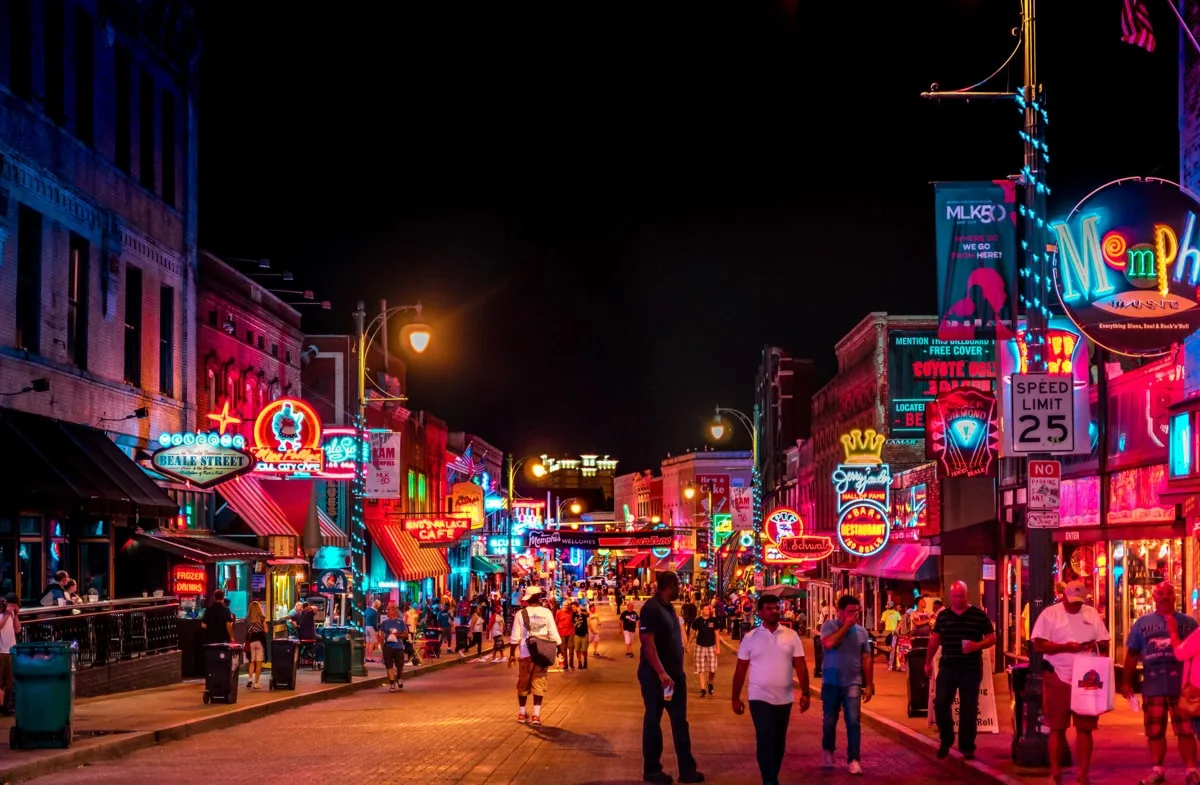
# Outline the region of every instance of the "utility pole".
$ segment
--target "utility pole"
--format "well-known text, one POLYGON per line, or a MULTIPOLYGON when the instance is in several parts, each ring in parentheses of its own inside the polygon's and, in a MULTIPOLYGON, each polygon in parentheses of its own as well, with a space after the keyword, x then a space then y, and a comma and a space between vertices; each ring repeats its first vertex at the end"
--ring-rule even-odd
MULTIPOLYGON (((1023 86, 1017 93, 963 91, 922 93, 923 98, 973 100, 1014 100, 1023 113, 1023 165, 1019 181, 1022 186, 1021 210, 1025 320, 1029 373, 1047 373, 1046 335, 1050 282, 1046 233, 1046 202, 1049 191, 1045 179, 1045 165, 1048 159, 1045 142, 1046 111, 1044 89, 1037 72, 1036 0, 1022 0, 1023 86)), ((1040 732, 1039 714, 1041 706, 1043 657, 1031 647, 1024 692, 1021 732, 1013 748, 1014 760, 1019 766, 1046 767, 1049 763, 1047 737, 1040 732)), ((1026 543, 1029 562, 1029 624, 1031 630, 1041 611, 1051 603, 1051 530, 1026 528, 1026 543)), ((1052 457, 1033 454, 1030 459, 1052 457)))

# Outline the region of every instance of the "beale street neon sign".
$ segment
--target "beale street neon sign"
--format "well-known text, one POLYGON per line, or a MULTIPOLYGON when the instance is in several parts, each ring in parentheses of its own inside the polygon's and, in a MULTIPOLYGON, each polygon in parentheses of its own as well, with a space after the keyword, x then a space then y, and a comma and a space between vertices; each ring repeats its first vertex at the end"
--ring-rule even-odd
POLYGON ((837 533, 838 541, 843 550, 855 556, 866 557, 880 552, 887 545, 890 534, 889 514, 891 502, 890 492, 892 480, 890 466, 882 462, 881 456, 886 437, 872 429, 854 429, 840 437, 846 461, 835 469, 831 477, 838 500, 838 518, 837 533))

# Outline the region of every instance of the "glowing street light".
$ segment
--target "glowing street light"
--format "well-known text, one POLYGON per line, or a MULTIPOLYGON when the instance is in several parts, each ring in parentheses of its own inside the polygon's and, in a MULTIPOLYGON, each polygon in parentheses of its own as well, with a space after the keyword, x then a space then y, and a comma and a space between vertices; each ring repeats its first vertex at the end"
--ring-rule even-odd
POLYGON ((582 510, 582 505, 577 502, 571 504, 569 509, 573 515, 579 515, 582 510))
POLYGON ((710 435, 714 441, 721 441, 726 435, 728 430, 724 421, 719 414, 715 416, 713 421, 709 428, 710 435))
POLYGON ((402 337, 406 339, 411 349, 418 354, 423 353, 428 347, 431 341, 432 335, 432 330, 427 324, 409 324, 404 327, 402 331, 402 337))
POLYGON ((694 486, 689 485, 684 488, 683 493, 684 497, 688 500, 692 500, 696 494, 696 490, 694 486))

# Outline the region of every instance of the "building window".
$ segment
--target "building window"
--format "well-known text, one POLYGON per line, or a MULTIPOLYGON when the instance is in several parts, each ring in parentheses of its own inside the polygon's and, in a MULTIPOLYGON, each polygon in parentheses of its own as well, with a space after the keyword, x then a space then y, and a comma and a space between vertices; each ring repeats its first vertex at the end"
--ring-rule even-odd
POLYGON ((169 286, 161 286, 160 291, 159 357, 159 391, 164 395, 174 398, 174 357, 175 311, 174 289, 169 286))
POLYGON ((117 45, 114 52, 115 75, 115 164, 127 174, 131 174, 132 142, 132 62, 129 50, 117 45))
POLYGON ((252 330, 247 330, 245 334, 245 339, 247 343, 253 344, 254 336, 252 330))
POLYGON ((218 312, 215 310, 210 310, 208 318, 209 326, 214 327, 218 327, 218 312))
POLYGON ((264 337, 261 335, 257 335, 257 347, 260 351, 264 349, 264 337))
POLYGON ((65 116, 65 26, 63 0, 46 0, 44 6, 44 101, 45 113, 56 122, 61 122, 65 116))
POLYGON ((279 355, 279 349, 278 344, 273 343, 271 346, 271 353, 274 358, 278 359, 279 355))
POLYGON ((32 0, 10 0, 10 38, 9 85, 14 94, 26 99, 31 97, 32 87, 32 0))
POLYGON ((285 359, 285 363, 289 365, 292 363, 292 355, 289 349, 285 354, 286 355, 285 359))
POLYGON ((143 69, 140 76, 139 110, 140 114, 139 133, 139 181, 143 187, 153 191, 156 185, 155 174, 155 87, 153 78, 149 71, 143 69))
POLYGON ((417 489, 418 511, 423 512, 428 512, 428 499, 426 474, 420 473, 417 477, 417 489))
POLYGON ((416 486, 416 472, 410 469, 407 474, 408 506, 408 511, 413 512, 417 511, 416 504, 417 495, 416 486))
POLYGON ((68 361, 77 367, 86 370, 88 359, 88 343, 89 269, 90 245, 86 239, 72 232, 69 239, 67 313, 67 337, 66 344, 68 361))
POLYGON ((91 17, 80 7, 76 7, 75 24, 75 134, 78 139, 89 146, 93 144, 94 116, 94 26, 91 17))
POLYGON ((43 234, 42 215, 35 210, 20 204, 18 217, 17 256, 16 326, 16 345, 33 354, 40 354, 40 308, 42 300, 41 283, 41 270, 43 234))
POLYGON ((127 264, 126 269, 125 300, 124 365, 124 382, 141 388, 142 324, 142 270, 127 264))
POLYGON ((162 197, 168 206, 174 207, 176 203, 175 192, 175 156, 176 152, 175 111, 175 98, 171 92, 164 90, 161 95, 162 105, 161 135, 162 175, 162 197))

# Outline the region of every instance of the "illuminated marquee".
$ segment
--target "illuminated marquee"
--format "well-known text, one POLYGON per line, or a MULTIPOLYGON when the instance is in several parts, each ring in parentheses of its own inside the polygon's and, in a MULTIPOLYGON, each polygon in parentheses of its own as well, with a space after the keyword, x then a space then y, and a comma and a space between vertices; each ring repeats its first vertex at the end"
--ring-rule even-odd
POLYGON ((1197 306, 1197 288, 1200 284, 1200 236, 1196 225, 1200 203, 1178 184, 1154 178, 1128 178, 1108 183, 1085 197, 1063 221, 1049 224, 1057 242, 1058 259, 1055 278, 1058 295, 1070 318, 1090 340, 1115 352, 1135 356, 1161 355, 1200 327, 1200 310, 1197 306))
POLYGON ((295 476, 309 477, 321 473, 325 467, 325 452, 322 446, 322 425, 319 417, 310 405, 297 399, 284 398, 273 402, 264 407, 256 419, 253 428, 253 445, 250 451, 256 460, 255 472, 286 477, 295 476))
POLYGON ((890 467, 882 462, 882 450, 887 438, 873 429, 854 429, 840 437, 844 452, 845 462, 837 467, 831 476, 838 499, 838 519, 837 532, 839 544, 847 553, 862 557, 874 555, 887 545, 890 534, 889 516, 892 478, 890 467))
POLYGON ((179 596, 202 596, 206 594, 206 574, 203 566, 187 564, 188 565, 177 565, 172 568, 171 580, 172 594, 179 596))
POLYGON ((360 448, 362 451, 362 460, 365 465, 371 462, 371 450, 369 438, 361 441, 357 437, 355 428, 343 426, 332 426, 323 429, 321 444, 325 459, 325 467, 321 474, 321 479, 353 480, 355 473, 355 461, 360 448))
POLYGON ((253 460, 246 450, 245 439, 239 434, 200 433, 162 433, 158 439, 161 449, 156 450, 151 459, 153 467, 162 474, 200 488, 206 488, 249 471, 253 468, 253 460))
POLYGON ((404 518, 403 523, 404 530, 416 538, 421 547, 443 547, 458 541, 470 530, 471 520, 469 516, 444 515, 418 515, 404 518))
POLYGON ((794 564, 819 561, 831 555, 834 549, 831 538, 827 536, 811 535, 804 534, 804 523, 799 513, 787 508, 780 508, 771 512, 764 520, 764 531, 769 541, 764 548, 764 562, 772 564, 794 564))
POLYGON ((999 435, 997 403, 994 395, 970 388, 961 388, 941 395, 926 407, 926 457, 940 461, 946 477, 963 477, 990 476, 995 466, 999 450, 999 435))

